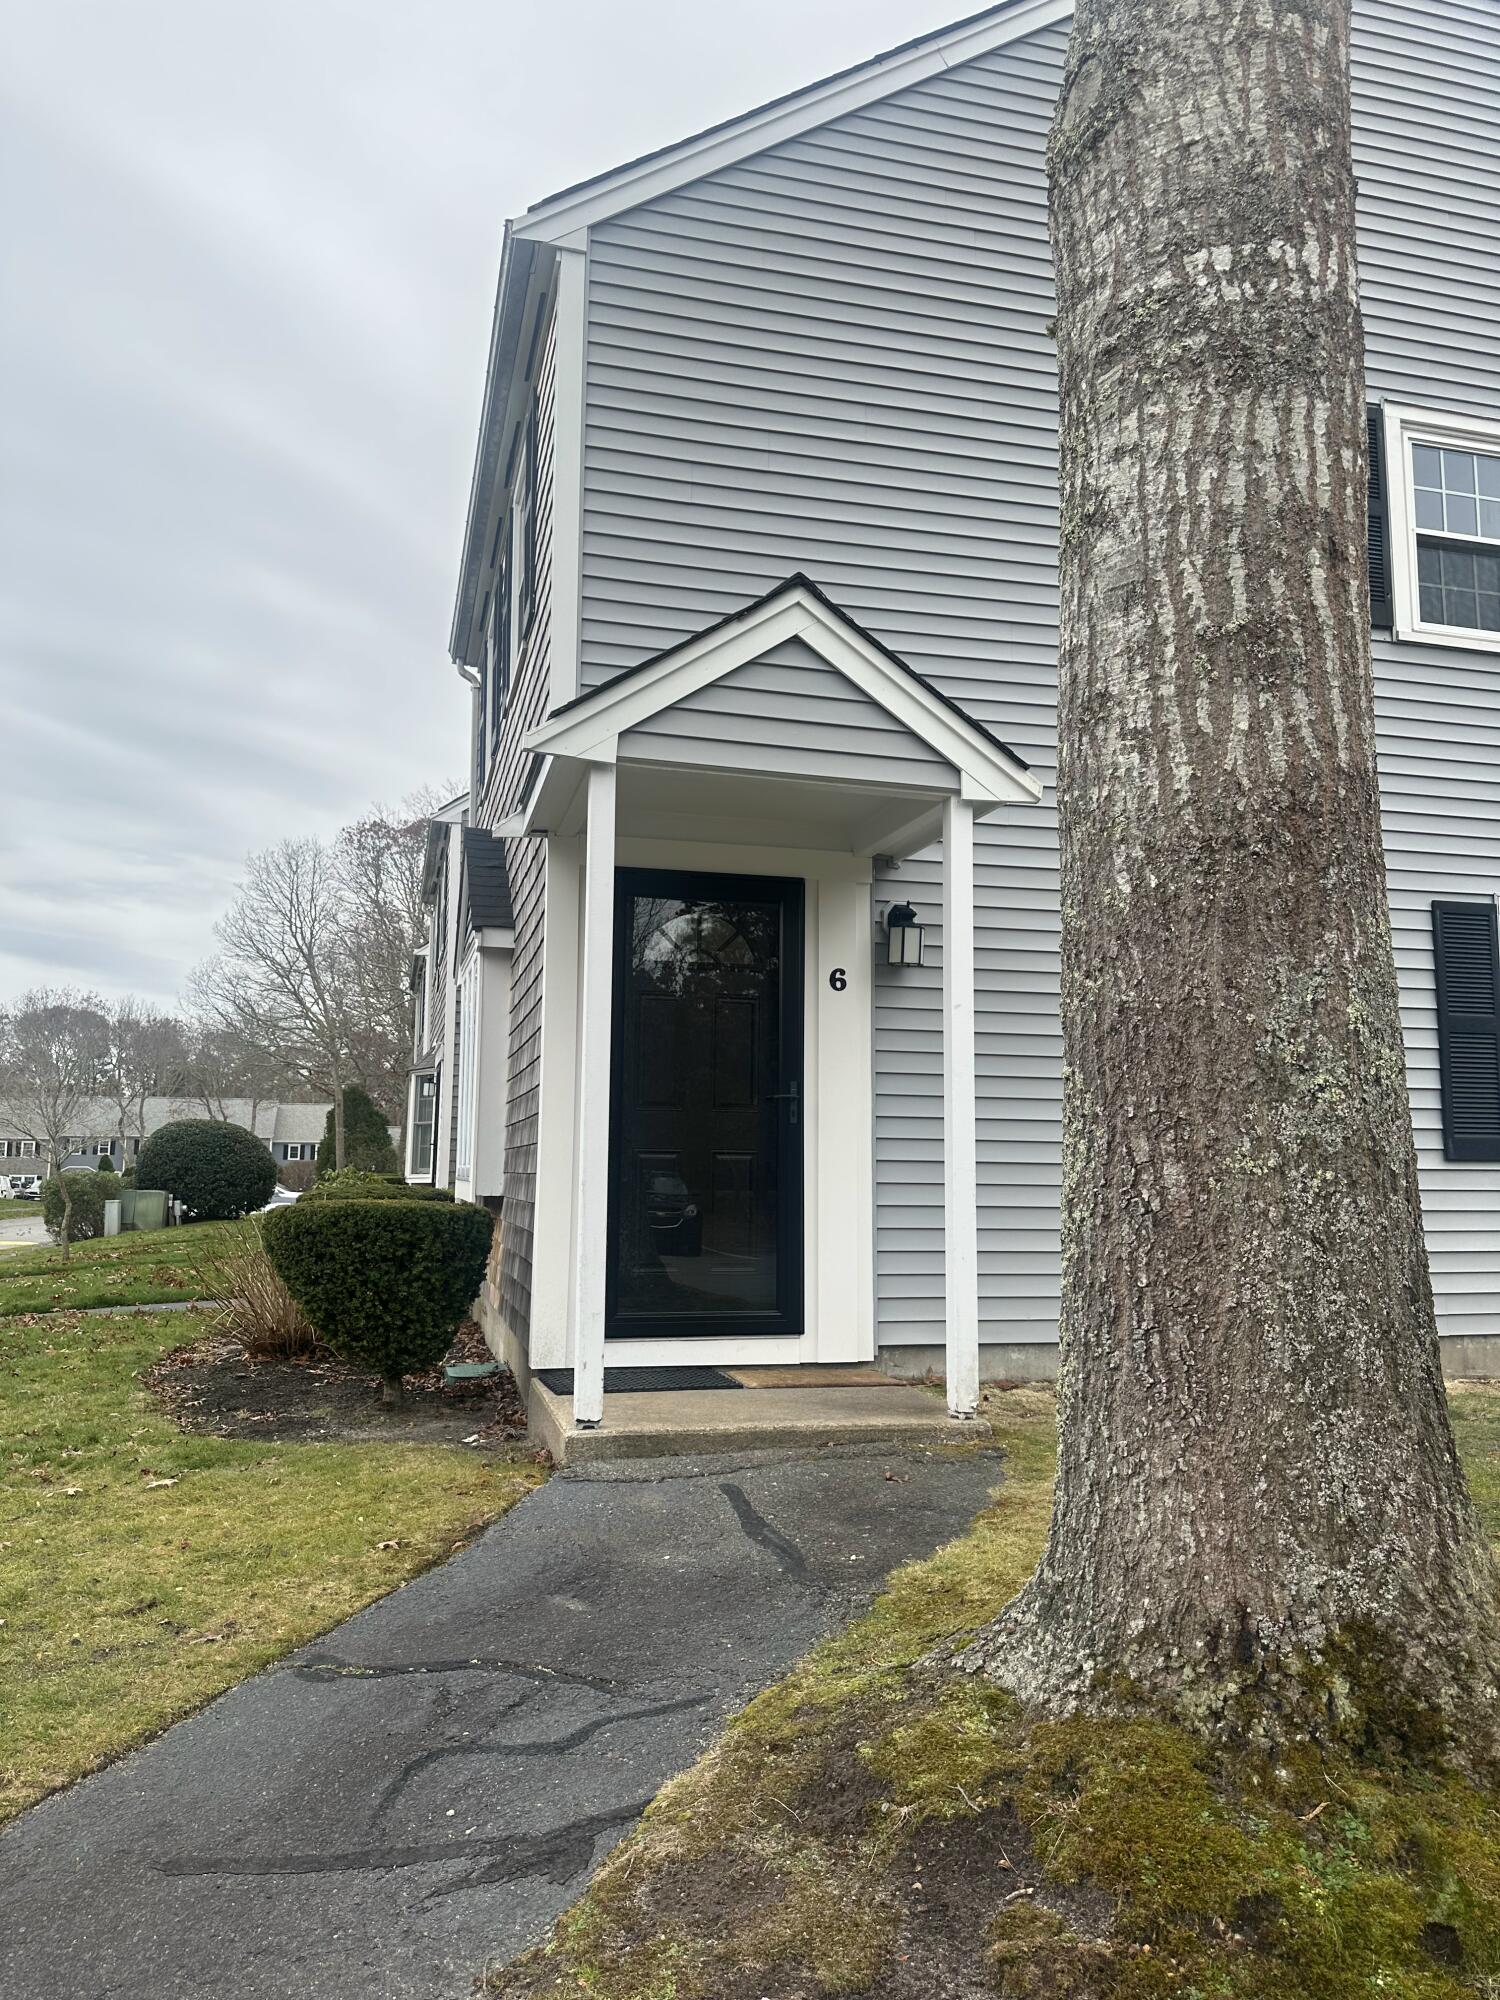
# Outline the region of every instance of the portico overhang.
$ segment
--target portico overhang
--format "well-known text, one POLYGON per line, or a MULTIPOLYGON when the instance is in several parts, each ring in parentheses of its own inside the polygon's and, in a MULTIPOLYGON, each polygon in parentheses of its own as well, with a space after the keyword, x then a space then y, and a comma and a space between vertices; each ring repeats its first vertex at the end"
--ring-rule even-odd
POLYGON ((707 816, 745 840, 901 857, 931 844, 940 834, 945 799, 958 796, 983 820, 1009 804, 1034 804, 1042 790, 1022 758, 835 605, 809 578, 798 574, 733 615, 566 704, 526 738, 525 747, 540 760, 534 783, 515 824, 517 831, 573 835, 584 827, 586 772, 593 764, 618 766, 616 814, 636 832, 685 833, 707 816), (803 678, 829 670, 910 740, 910 750, 862 760, 846 756, 836 721, 827 728, 825 743, 794 756, 771 728, 759 747, 740 730, 729 739, 662 736, 651 725, 740 671, 788 649, 807 662, 803 678))
MULTIPOLYGON (((548 876, 541 1109, 532 1327, 566 1325, 566 1345, 549 1364, 572 1362, 574 1424, 587 1429, 605 1420, 604 1374, 610 1261, 618 871, 673 864, 732 878, 796 877, 806 886, 806 1117, 798 1129, 807 1186, 807 1267, 802 1345, 794 1360, 874 1358, 872 1060, 872 860, 941 846, 946 1338, 949 1410, 958 1419, 974 1415, 978 1385, 978 1259, 973 900, 975 822, 1039 800, 1042 787, 1012 749, 840 609, 807 576, 795 575, 742 610, 567 703, 524 740, 536 763, 525 801, 501 833, 545 838, 548 876)), ((615 1331, 619 1361, 652 1362, 615 1331)), ((719 1358, 709 1341, 695 1357, 719 1358)))

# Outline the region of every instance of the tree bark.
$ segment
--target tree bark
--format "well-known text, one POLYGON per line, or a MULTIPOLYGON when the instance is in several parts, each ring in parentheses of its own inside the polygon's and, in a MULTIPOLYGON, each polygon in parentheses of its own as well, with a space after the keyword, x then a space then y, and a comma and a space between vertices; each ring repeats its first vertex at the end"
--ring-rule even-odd
POLYGON ((1044 1710, 1107 1709, 1142 1701, 1241 1740, 1395 1741, 1426 1754, 1493 1757, 1500 1639, 1495 1571, 1465 1490, 1448 1421, 1422 1230, 1381 843, 1366 579, 1366 410, 1350 139, 1349 0, 1079 0, 1049 156, 1061 399, 1060 813, 1064 1110, 1061 1450, 1051 1537, 1035 1579, 964 1658, 1044 1710))

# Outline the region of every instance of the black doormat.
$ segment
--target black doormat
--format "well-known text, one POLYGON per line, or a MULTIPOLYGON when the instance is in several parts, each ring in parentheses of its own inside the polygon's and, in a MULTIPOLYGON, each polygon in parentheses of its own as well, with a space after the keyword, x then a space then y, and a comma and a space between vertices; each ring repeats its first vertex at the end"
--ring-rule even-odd
MULTIPOLYGON (((731 1376, 711 1366, 628 1366, 606 1367, 604 1374, 604 1392, 738 1389, 743 1386, 731 1376)), ((575 1375, 571 1369, 536 1370, 536 1379, 554 1395, 572 1395, 575 1375)))

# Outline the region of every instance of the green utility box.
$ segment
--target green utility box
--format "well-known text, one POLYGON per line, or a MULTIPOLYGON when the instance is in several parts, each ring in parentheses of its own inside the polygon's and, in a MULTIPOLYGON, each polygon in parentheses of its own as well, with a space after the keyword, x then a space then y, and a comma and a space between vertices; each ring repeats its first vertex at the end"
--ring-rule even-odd
POLYGON ((168 1195, 164 1190, 123 1189, 119 1198, 121 1203, 121 1231, 160 1229, 166 1226, 168 1195))

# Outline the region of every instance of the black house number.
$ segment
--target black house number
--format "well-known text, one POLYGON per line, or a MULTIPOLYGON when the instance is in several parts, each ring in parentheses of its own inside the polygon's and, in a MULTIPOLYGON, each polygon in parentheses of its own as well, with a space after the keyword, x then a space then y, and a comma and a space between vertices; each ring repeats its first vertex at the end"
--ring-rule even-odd
POLYGON ((842 967, 836 967, 829 973, 829 984, 831 989, 837 992, 842 992, 847 989, 848 979, 846 970, 842 967))

